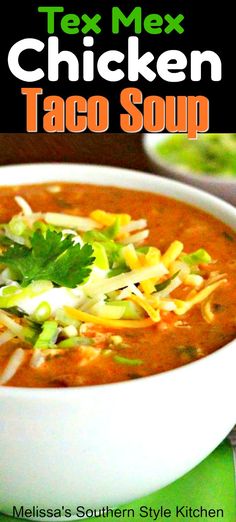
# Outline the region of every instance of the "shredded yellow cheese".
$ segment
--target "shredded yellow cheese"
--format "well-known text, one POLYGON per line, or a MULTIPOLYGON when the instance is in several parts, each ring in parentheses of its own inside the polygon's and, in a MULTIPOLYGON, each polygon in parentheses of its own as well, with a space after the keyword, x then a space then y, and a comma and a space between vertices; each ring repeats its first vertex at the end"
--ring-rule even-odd
POLYGON ((161 258, 161 253, 159 249, 155 247, 149 247, 148 251, 145 257, 147 266, 152 266, 160 262, 161 258))
MULTIPOLYGON (((146 257, 143 253, 138 255, 133 245, 134 244, 130 244, 123 248, 123 253, 126 264, 128 265, 131 270, 137 269, 142 267, 143 266, 151 266, 151 264, 146 264, 146 257)), ((150 294, 155 291, 155 287, 150 278, 147 280, 142 282, 140 285, 143 290, 146 294, 150 294)), ((156 264, 158 263, 152 263, 154 264, 152 265, 156 264)))
POLYGON ((126 245, 128 246, 123 247, 122 251, 125 261, 127 265, 131 270, 139 268, 142 266, 139 259, 133 244, 126 245))
POLYGON ((188 311, 195 305, 200 303, 206 299, 209 295, 221 285, 227 282, 227 279, 223 279, 221 280, 216 282, 206 287, 199 292, 193 297, 192 298, 185 301, 180 300, 176 299, 173 300, 176 306, 175 314, 179 315, 183 315, 188 311))
MULTIPOLYGON (((149 267, 157 265, 160 261, 161 257, 160 250, 154 247, 149 247, 148 251, 146 255, 142 253, 137 254, 137 253, 132 243, 123 248, 123 253, 125 261, 131 270, 143 267, 149 267)), ((140 286, 145 293, 145 294, 149 295, 155 292, 155 283, 159 280, 155 278, 152 278, 140 283, 140 286)))
POLYGON ((175 241, 171 243, 171 244, 164 254, 162 256, 161 260, 164 265, 168 268, 179 256, 183 250, 184 246, 180 241, 176 240, 175 241))
POLYGON ((90 218, 91 218, 104 226, 109 226, 113 225, 116 219, 119 218, 120 222, 120 225, 123 226, 127 225, 131 220, 131 216, 127 214, 118 214, 107 212, 103 210, 98 209, 93 211, 90 214, 90 218))
POLYGON ((152 321, 157 322, 159 322, 161 318, 160 319, 160 314, 159 310, 155 310, 148 302, 147 299, 139 297, 135 295, 132 295, 128 298, 132 301, 137 304, 145 310, 152 320, 152 321))
POLYGON ((77 309, 71 307, 65 306, 64 308, 67 314, 71 317, 79 320, 80 321, 97 324, 102 325, 108 328, 120 329, 131 328, 137 329, 140 328, 144 328, 152 326, 154 323, 151 318, 136 320, 123 320, 107 319, 92 315, 77 309))
POLYGON ((213 311, 212 313, 210 298, 209 300, 203 301, 201 307, 201 312, 203 317, 206 322, 210 324, 214 321, 214 316, 215 318, 213 311))

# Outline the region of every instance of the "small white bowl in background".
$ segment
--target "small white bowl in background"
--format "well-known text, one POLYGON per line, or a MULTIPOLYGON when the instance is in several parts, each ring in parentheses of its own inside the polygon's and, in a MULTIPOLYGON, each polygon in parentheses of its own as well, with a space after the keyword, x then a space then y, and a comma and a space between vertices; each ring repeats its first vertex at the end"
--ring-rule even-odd
POLYGON ((184 169, 179 166, 169 162, 159 155, 156 146, 164 140, 169 139, 170 134, 143 134, 143 146, 153 172, 159 175, 169 177, 173 179, 181 181, 188 184, 202 189, 226 200, 232 204, 236 205, 236 177, 228 175, 215 175, 199 173, 194 173, 190 170, 184 169))

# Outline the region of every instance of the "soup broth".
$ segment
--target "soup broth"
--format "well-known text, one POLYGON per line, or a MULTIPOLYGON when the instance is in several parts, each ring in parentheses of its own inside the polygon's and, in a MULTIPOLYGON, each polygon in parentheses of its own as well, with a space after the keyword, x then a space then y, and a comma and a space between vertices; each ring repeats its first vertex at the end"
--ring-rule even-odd
MULTIPOLYGON (((170 309, 160 308, 160 320, 152 323, 147 327, 140 328, 116 327, 116 323, 94 323, 90 321, 80 321, 79 327, 74 325, 75 316, 71 324, 59 328, 59 336, 61 347, 54 345, 42 351, 43 363, 40 362, 40 352, 38 348, 38 364, 31 364, 34 349, 29 341, 15 336, 0 345, 0 375, 6 368, 10 357, 20 348, 24 350, 24 356, 16 372, 2 385, 30 387, 60 387, 102 384, 134 379, 163 372, 183 365, 210 354, 233 339, 236 332, 236 234, 220 221, 200 210, 178 201, 152 193, 142 192, 120 188, 67 183, 48 184, 1 188, 0 223, 8 223, 20 210, 14 198, 16 195, 25 199, 35 213, 59 213, 74 216, 93 216, 94 209, 101 209, 106 213, 131 215, 133 221, 143 219, 147 220, 149 235, 135 245, 141 261, 146 259, 147 247, 152 246, 164 253, 172 242, 178 241, 184 244, 184 253, 179 263, 184 262, 184 255, 202 249, 208 253, 211 259, 200 261, 197 266, 189 264, 190 270, 187 276, 198 276, 181 280, 182 284, 172 290, 172 301, 176 307, 181 302, 192 299, 209 283, 213 284, 223 281, 211 294, 181 315, 177 315, 167 303, 169 296, 163 298, 162 305, 170 309), (76 338, 80 345, 66 347, 65 340, 76 338), (81 336, 86 338, 84 342, 78 341, 81 336)), ((157 282, 151 277, 151 282, 156 285, 154 295, 159 292, 162 297, 165 286, 172 284, 180 277, 181 265, 179 264, 174 273, 164 274, 164 280, 157 282)), ((142 283, 134 284, 135 288, 130 298, 131 303, 135 304, 135 295, 141 300, 140 293, 144 294, 142 283)), ((22 313, 20 305, 14 318, 16 323, 21 325, 28 313, 22 313)), ((137 307, 143 321, 151 320, 148 312, 140 307, 139 301, 137 307)), ((92 296, 90 315, 97 313, 96 304, 96 292, 92 296)), ((111 291, 109 298, 113 307, 118 295, 111 291)), ((128 246, 129 242, 124 234, 120 244, 128 246)), ((4 314, 14 313, 13 309, 2 307, 4 314)), ((6 325, 1 325, 1 335, 6 331, 6 325)), ((154 307, 151 292, 148 303, 154 307)), ((1 245, 3 255, 8 246, 1 245)), ((115 265, 111 277, 116 277, 115 265)), ((83 304, 82 308, 85 314, 88 308, 83 304)), ((36 316, 28 314, 31 320, 36 316)), ((2 270, 5 266, 3 259, 2 270)), ((37 317, 36 325, 40 322, 37 317)))

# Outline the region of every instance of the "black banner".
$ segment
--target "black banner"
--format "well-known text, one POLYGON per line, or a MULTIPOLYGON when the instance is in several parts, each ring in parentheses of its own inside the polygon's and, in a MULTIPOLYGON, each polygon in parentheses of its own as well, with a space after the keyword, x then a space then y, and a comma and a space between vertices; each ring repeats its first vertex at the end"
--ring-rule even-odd
POLYGON ((2 21, 0 62, 1 70, 1 109, 0 132, 160 132, 187 131, 191 138, 199 131, 224 132, 236 132, 235 125, 233 23, 232 3, 210 4, 204 1, 166 0, 142 2, 131 0, 127 2, 58 0, 24 0, 24 2, 7 2, 1 12, 2 21), (201 125, 201 103, 203 120, 201 125), (183 122, 186 118, 186 129, 183 122), (196 118, 194 112, 197 106, 196 118))

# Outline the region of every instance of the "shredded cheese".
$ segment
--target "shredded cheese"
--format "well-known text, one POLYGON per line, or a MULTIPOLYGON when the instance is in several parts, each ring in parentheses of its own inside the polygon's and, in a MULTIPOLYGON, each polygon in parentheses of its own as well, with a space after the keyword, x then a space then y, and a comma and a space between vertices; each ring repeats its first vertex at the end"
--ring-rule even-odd
POLYGON ((126 273, 121 274, 110 278, 111 279, 105 279, 100 282, 83 285, 84 291, 88 294, 86 295, 94 296, 98 293, 107 293, 123 288, 132 284, 136 284, 144 281, 154 277, 159 278, 168 273, 167 269, 165 267, 162 263, 160 263, 154 266, 139 268, 126 273))
POLYGON ((139 297, 135 295, 131 295, 129 298, 129 300, 130 300, 137 304, 145 310, 152 320, 154 322, 159 322, 160 320, 161 319, 159 310, 155 310, 149 303, 147 299, 139 297))
POLYGON ((129 237, 123 239, 122 242, 124 244, 132 243, 137 245, 142 243, 149 235, 149 230, 144 230, 131 235, 127 236, 129 237))
POLYGON ((215 290, 221 285, 227 282, 227 279, 223 279, 221 280, 216 282, 210 285, 209 285, 196 294, 195 296, 190 299, 183 301, 175 299, 173 300, 176 305, 176 308, 175 313, 178 315, 182 315, 186 313, 188 311, 195 305, 200 303, 206 299, 215 290))
POLYGON ((17 348, 13 353, 10 358, 0 377, 0 385, 3 385, 7 383, 15 374, 23 363, 25 359, 26 355, 26 351, 25 350, 21 348, 17 348))
POLYGON ((106 319, 86 313, 74 308, 68 307, 64 307, 67 314, 71 317, 79 320, 80 321, 88 322, 105 326, 105 327, 119 329, 119 328, 123 329, 128 328, 132 329, 143 328, 149 327, 154 324, 151 318, 136 320, 124 320, 106 319))
POLYGON ((120 225, 123 226, 128 225, 128 224, 131 220, 131 216, 127 214, 116 214, 108 212, 106 212, 103 210, 98 209, 93 211, 90 214, 90 218, 91 218, 100 224, 104 226, 109 226, 113 225, 116 219, 119 218, 120 222, 120 225))
MULTIPOLYGON (((123 255, 126 263, 130 269, 137 269, 143 266, 155 266, 160 260, 159 256, 157 255, 150 256, 148 260, 145 255, 140 254, 139 257, 132 243, 123 248, 123 255), (157 260, 158 258, 158 262, 156 262, 157 260)), ((140 285, 144 292, 149 295, 153 292, 155 292, 155 287, 152 281, 150 280, 143 281, 140 285)))
POLYGON ((213 312, 212 311, 210 299, 209 300, 203 301, 201 307, 201 312, 203 317, 206 322, 210 324, 214 321, 214 317, 215 317, 213 312))
POLYGON ((75 229, 81 231, 87 231, 91 230, 95 228, 102 228, 95 220, 85 217, 80 217, 63 213, 63 214, 51 212, 48 212, 43 215, 46 223, 56 226, 67 228, 75 229))
POLYGON ((15 200, 16 202, 20 207, 22 211, 25 216, 31 216, 32 214, 33 213, 31 208, 27 201, 22 197, 20 196, 15 196, 15 200))
POLYGON ((123 233, 128 233, 139 230, 145 229, 147 225, 147 223, 146 219, 141 219, 139 220, 134 220, 130 221, 127 225, 122 226, 120 232, 123 233))
POLYGON ((183 250, 184 246, 180 241, 176 240, 175 241, 171 243, 171 244, 164 254, 162 256, 161 260, 164 265, 168 268, 179 256, 183 250))

